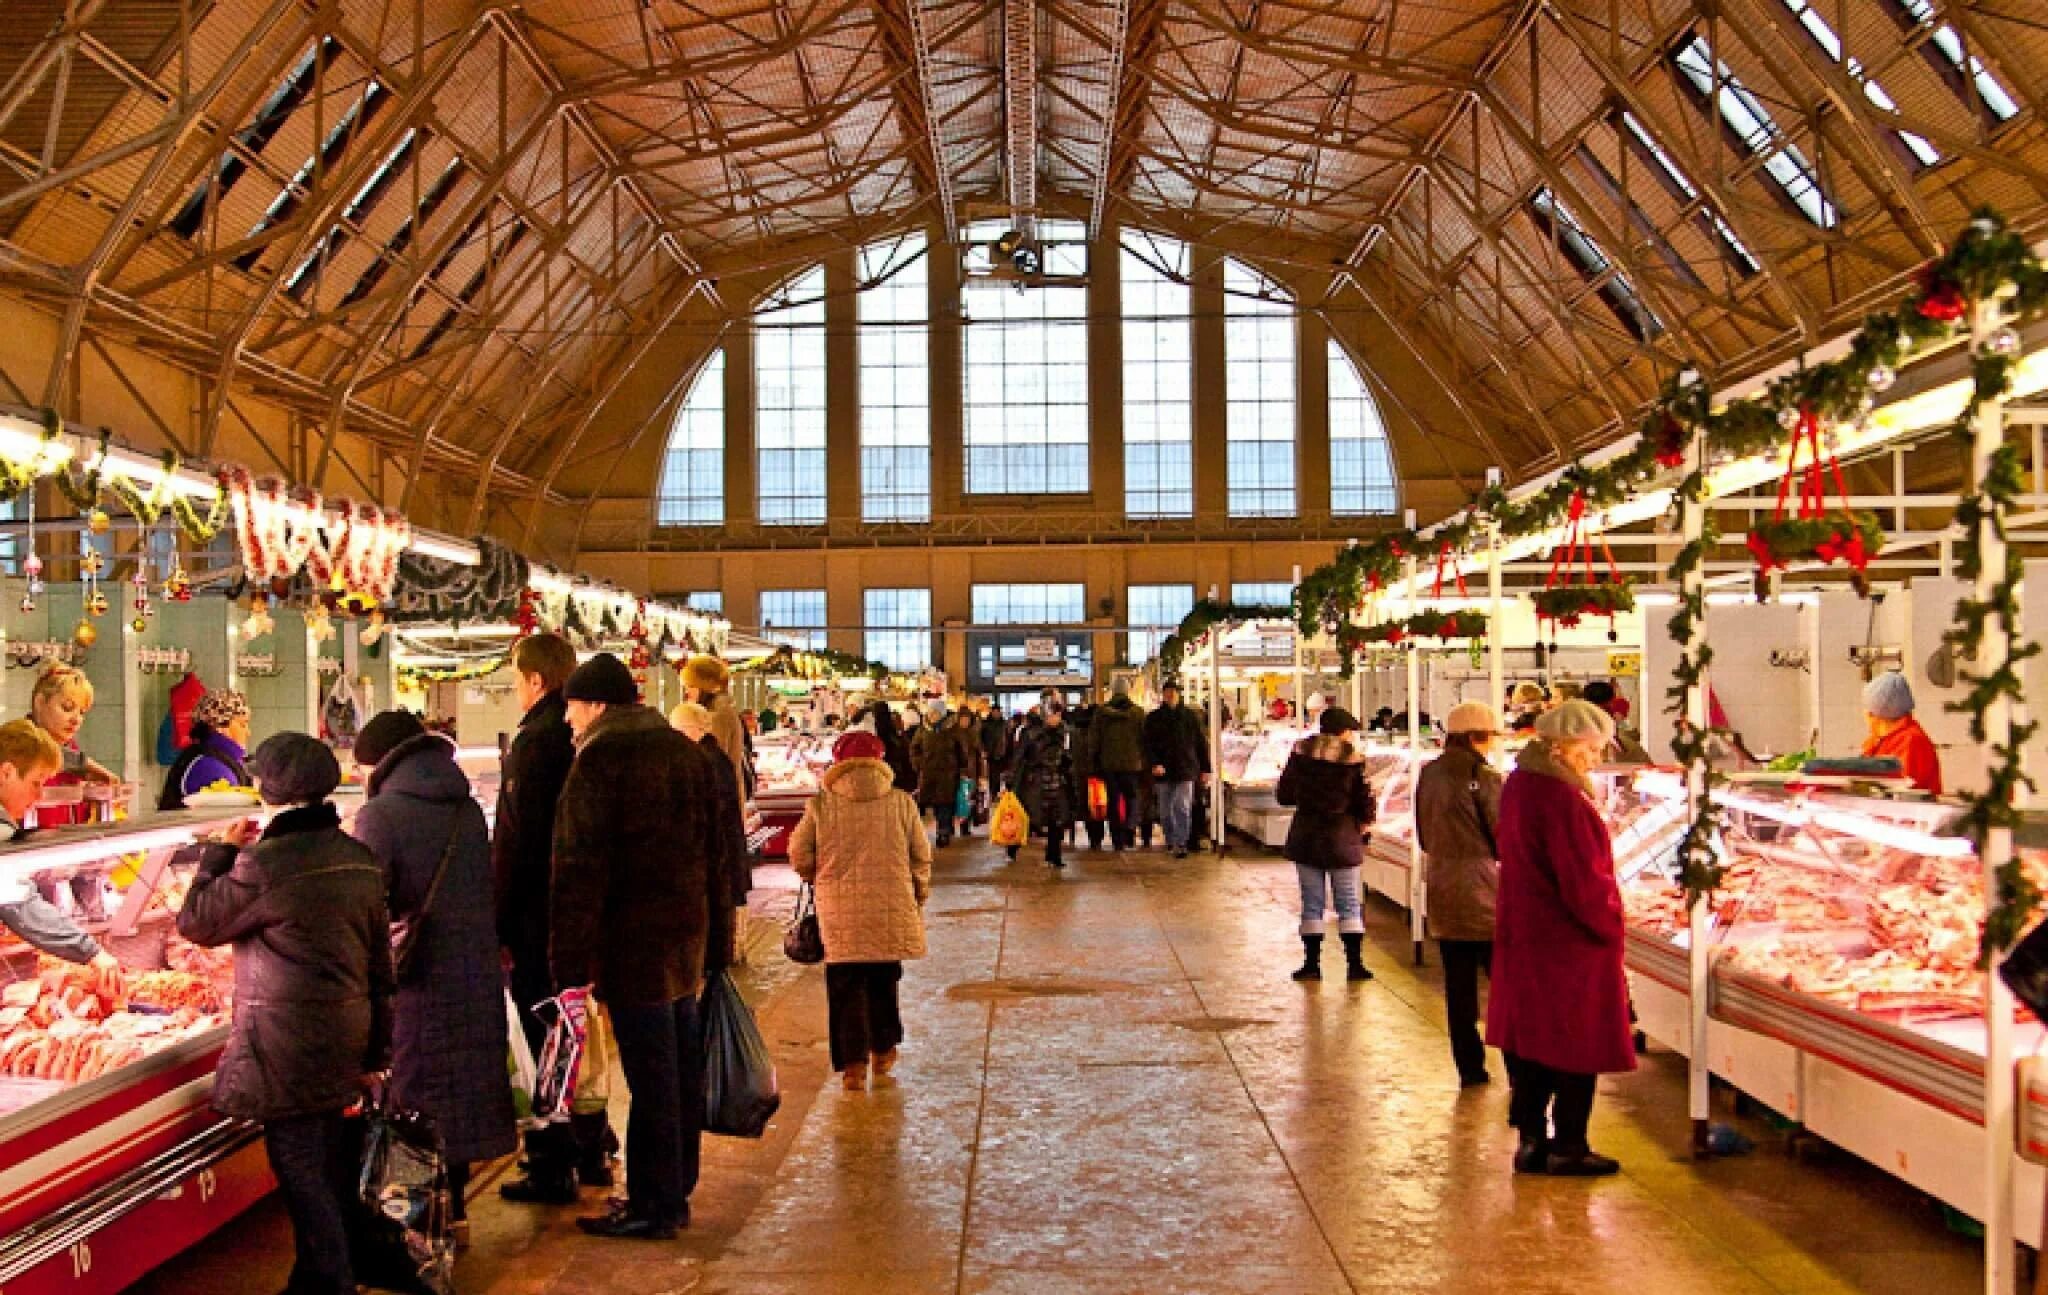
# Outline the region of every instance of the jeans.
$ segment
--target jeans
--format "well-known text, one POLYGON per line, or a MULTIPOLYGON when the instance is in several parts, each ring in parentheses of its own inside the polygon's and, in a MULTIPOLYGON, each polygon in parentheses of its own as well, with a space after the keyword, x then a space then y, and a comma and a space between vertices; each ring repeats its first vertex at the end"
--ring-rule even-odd
POLYGON ((898 986, 902 976, 901 962, 829 963, 825 971, 832 1069, 842 1071, 851 1065, 867 1063, 869 1057, 895 1049, 904 1037, 898 1002, 898 986))
POLYGON ((1588 1150, 1587 1129, 1596 1089, 1597 1076, 1557 1070, 1507 1053, 1505 1059, 1512 1089, 1509 1121, 1527 1140, 1547 1140, 1552 1149, 1569 1155, 1588 1150))
POLYGON ((1171 850, 1184 850, 1189 847, 1195 784, 1192 780, 1184 781, 1156 781, 1154 785, 1155 802, 1164 833, 1166 847, 1171 850))
POLYGON ((1140 785, 1140 774, 1134 772, 1107 772, 1102 775, 1106 787, 1108 804, 1107 823, 1113 847, 1119 850, 1129 850, 1134 843, 1140 785))
POLYGON ((626 1144, 628 1209, 636 1216, 675 1226, 687 1220, 688 1200, 697 1182, 704 1111, 704 1064, 697 997, 686 996, 673 1002, 647 1005, 607 1004, 631 1097, 626 1144))
POLYGON ((340 1112, 272 1119, 263 1125, 266 1152, 294 1229, 295 1261, 286 1289, 288 1295, 355 1295, 346 1217, 356 1192, 360 1145, 340 1112))
POLYGON ((1296 868, 1302 903, 1300 931, 1303 935, 1324 933, 1326 887, 1339 919, 1339 933, 1362 933, 1365 929, 1362 917, 1361 869, 1357 867, 1327 869, 1296 863, 1296 868))
POLYGON ((1490 976, 1491 941, 1440 940, 1448 1030, 1454 1059, 1461 1078, 1470 1079, 1486 1073, 1486 1049, 1477 1028, 1479 1017, 1479 976, 1483 970, 1490 976))

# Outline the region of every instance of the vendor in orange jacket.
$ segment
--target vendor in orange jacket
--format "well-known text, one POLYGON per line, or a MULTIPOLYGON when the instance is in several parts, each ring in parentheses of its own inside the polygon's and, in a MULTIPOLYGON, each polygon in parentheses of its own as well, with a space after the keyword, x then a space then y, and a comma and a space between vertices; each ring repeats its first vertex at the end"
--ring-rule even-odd
POLYGON ((1916 701, 1904 675, 1890 670, 1870 680, 1862 696, 1870 733, 1862 748, 1863 756, 1896 758, 1904 774, 1919 788, 1939 796, 1943 789, 1939 756, 1931 739, 1913 716, 1916 701))

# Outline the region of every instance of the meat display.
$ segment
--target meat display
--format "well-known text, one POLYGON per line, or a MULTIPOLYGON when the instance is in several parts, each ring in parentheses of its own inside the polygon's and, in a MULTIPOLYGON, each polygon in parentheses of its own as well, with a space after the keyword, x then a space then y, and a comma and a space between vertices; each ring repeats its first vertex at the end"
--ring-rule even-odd
POLYGON ((39 960, 36 977, 12 983, 0 991, 0 1076, 69 1085, 83 1082, 225 1023, 230 979, 217 983, 201 975, 175 970, 144 972, 132 978, 46 957, 39 960))

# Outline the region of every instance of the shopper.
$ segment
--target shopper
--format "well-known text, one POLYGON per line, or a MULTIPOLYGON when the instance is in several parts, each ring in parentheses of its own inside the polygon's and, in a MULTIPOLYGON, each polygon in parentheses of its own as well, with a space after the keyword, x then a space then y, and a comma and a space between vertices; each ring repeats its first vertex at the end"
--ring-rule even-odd
MULTIPOLYGON (((60 767, 63 753, 48 732, 25 717, 0 725, 0 841, 15 839, 25 833, 21 825, 41 795, 46 782, 60 767)), ((23 890, 19 898, 0 903, 0 925, 39 952, 76 963, 92 965, 102 977, 118 983, 121 972, 117 960, 62 910, 32 890, 23 890)))
POLYGON ((936 721, 922 734, 918 807, 931 810, 935 818, 938 847, 949 846, 957 828, 963 836, 971 831, 971 818, 961 820, 957 814, 961 780, 978 781, 983 771, 977 724, 971 712, 961 710, 945 721, 936 721))
POLYGON ((1113 685, 1111 697, 1097 708, 1090 729, 1091 763, 1096 775, 1103 780, 1107 794, 1107 827, 1113 849, 1120 855, 1133 848, 1140 814, 1139 797, 1141 776, 1146 767, 1143 732, 1146 714, 1130 697, 1128 684, 1120 680, 1113 685))
POLYGON ((917 769, 911 756, 910 743, 894 710, 887 701, 878 699, 871 703, 863 713, 863 719, 884 744, 886 761, 892 770, 895 789, 915 794, 918 787, 917 769))
POLYGON ((1615 723, 1615 735, 1605 755, 1606 762, 1626 764, 1649 764, 1653 762, 1647 750, 1633 731, 1623 723, 1629 708, 1626 700, 1620 696, 1612 682, 1605 680, 1592 680, 1583 689, 1583 699, 1605 711, 1615 723))
POLYGON ((984 697, 979 704, 980 723, 979 736, 987 779, 990 803, 1001 793, 1002 771, 1007 768, 1010 751, 1011 726, 991 699, 984 697))
POLYGON ((1106 816, 1098 818, 1091 798, 1092 784, 1099 776, 1095 763, 1092 729, 1097 707, 1084 703, 1064 711, 1063 725, 1066 730, 1074 793, 1074 812, 1068 823, 1079 820, 1092 852, 1101 850, 1105 837, 1106 816))
POLYGON ((734 910, 734 959, 744 962, 747 943, 746 903, 752 884, 752 859, 746 847, 745 824, 755 785, 753 750, 743 716, 730 697, 730 669, 721 658, 704 653, 689 658, 684 665, 685 705, 694 704, 705 708, 704 735, 732 770, 732 791, 738 805, 737 841, 728 854, 731 872, 728 886, 734 910))
POLYGON ((1161 688, 1161 705, 1146 717, 1143 730, 1145 757, 1151 767, 1153 790, 1166 846, 1177 860, 1188 857, 1196 783, 1207 783, 1211 768, 1209 750, 1201 723, 1194 711, 1183 704, 1180 686, 1171 680, 1161 688))
MULTIPOLYGON (((1023 727, 1009 777, 1035 830, 1042 829, 1046 837, 1046 863, 1055 870, 1065 867, 1061 848, 1075 816, 1076 796, 1075 773, 1063 705, 1057 701, 1042 702, 1039 723, 1023 727)), ((1007 853, 1012 862, 1018 857, 1020 846, 1010 846, 1007 853)))
MULTIPOLYGON (((94 706, 95 690, 90 678, 79 667, 53 662, 38 675, 31 694, 29 717, 55 740, 62 754, 62 767, 48 785, 62 785, 81 782, 110 783, 119 781, 114 773, 85 755, 77 742, 85 719, 94 706)), ((71 806, 47 806, 37 815, 40 827, 66 826, 76 821, 71 806)))
POLYGON ((1444 753, 1423 768, 1415 783, 1416 831, 1426 858, 1426 918, 1430 934, 1438 941, 1443 966, 1446 1012, 1453 1057, 1463 1087, 1489 1083, 1485 1047, 1479 1032, 1479 975, 1490 968, 1499 870, 1497 836, 1502 779, 1487 759, 1499 738, 1499 719, 1489 705, 1474 701, 1454 706, 1445 719, 1444 753))
POLYGON ((1300 934, 1304 950, 1304 964, 1292 974, 1297 981, 1320 980, 1326 905, 1336 907, 1349 980, 1362 981, 1374 978, 1362 961, 1364 932, 1361 879, 1366 833, 1375 818, 1375 804, 1364 774, 1363 757, 1352 740, 1360 725, 1348 711, 1333 707, 1321 715, 1318 733, 1301 740, 1291 752, 1274 791, 1278 803, 1295 809, 1283 853, 1295 865, 1301 896, 1300 934))
POLYGON ((1512 1086, 1511 1122, 1521 1135, 1514 1163, 1517 1172, 1577 1176, 1613 1174, 1619 1164, 1590 1150, 1586 1132, 1598 1074, 1631 1071, 1636 1066, 1623 961, 1623 916, 1607 827, 1595 806, 1590 775, 1612 737, 1613 721, 1603 710, 1581 700, 1569 700, 1537 720, 1536 739, 1523 749, 1503 789, 1498 834, 1501 861, 1487 1041, 1503 1052, 1512 1086))
POLYGON ((158 810, 185 809, 187 797, 221 782, 239 788, 253 785, 246 764, 246 751, 250 736, 250 709, 245 695, 233 690, 218 689, 207 692, 194 707, 189 739, 167 771, 158 800, 158 810))
POLYGON ((369 849, 343 832, 330 796, 340 780, 339 764, 330 748, 306 734, 288 733, 267 738, 248 761, 263 799, 279 810, 257 838, 251 823, 236 824, 208 847, 176 920, 180 936, 202 947, 234 945, 234 1010, 229 1041, 213 1076, 212 1103, 222 1114, 262 1124, 268 1158, 294 1229, 295 1263, 286 1289, 294 1295, 355 1295, 346 1220, 355 1206, 358 1160, 343 1115, 389 1066, 394 987, 383 871, 369 849))
POLYGON ((631 1098, 627 1138, 627 1196, 607 1214, 578 1220, 585 1232, 608 1238, 667 1239, 689 1223, 689 1197, 697 1182, 704 1100, 697 1000, 707 974, 729 966, 732 958, 731 842, 738 837, 737 808, 723 761, 670 727, 662 716, 639 703, 633 675, 617 657, 602 652, 575 669, 564 688, 567 718, 579 747, 559 804, 554 857, 551 964, 558 983, 590 986, 609 1012, 631 1098))
MULTIPOLYGON (((569 986, 554 980, 549 964, 553 836, 559 799, 575 753, 562 688, 578 662, 574 648, 558 634, 538 633, 519 640, 509 658, 523 717, 502 763, 493 844, 498 937, 509 964, 510 989, 531 1048, 540 1049, 549 1027, 534 1008, 569 986)), ((524 1139, 524 1176, 500 1184, 500 1196, 520 1203, 567 1204, 577 1200, 577 1186, 610 1187, 614 1179, 607 1152, 614 1142, 603 1111, 573 1116, 569 1122, 526 1131, 524 1139)))
POLYGON ((1549 700, 1547 692, 1540 683, 1525 680, 1514 685, 1510 698, 1511 728, 1515 731, 1528 731, 1533 729, 1536 717, 1547 708, 1549 700))
POLYGON ((1863 700, 1869 732, 1861 751, 1864 756, 1897 758, 1904 774, 1917 788, 1938 796, 1943 792, 1943 781, 1939 754, 1933 742, 1914 716, 1915 700, 1909 683, 1900 672, 1890 671, 1875 676, 1864 689, 1863 700))
POLYGON ((396 986, 391 1092, 399 1104, 432 1117, 448 1167, 451 1211, 458 1246, 469 1243, 465 1199, 471 1164, 507 1156, 517 1145, 513 1099, 506 1066, 507 1034, 498 940, 495 931, 490 833, 451 743, 406 710, 388 710, 366 723, 352 748, 356 764, 366 771, 366 801, 353 820, 352 834, 374 853, 386 872, 388 912, 418 931, 416 950, 396 986))
MULTIPOLYGON (((847 1090, 864 1090, 871 1067, 876 1078, 891 1074, 904 1033, 897 996, 904 961, 926 956, 922 909, 930 893, 932 855, 915 802, 895 788, 879 739, 867 733, 848 733, 833 746, 834 764, 826 771, 790 841, 790 861, 798 876, 814 885, 817 913, 825 952, 831 1061, 847 1090)), ((961 712, 968 723, 950 731, 968 733, 974 717, 961 712)))
POLYGON ((700 742, 711 741, 715 744, 715 739, 710 738, 711 715, 708 709, 696 702, 684 701, 672 708, 669 717, 672 727, 694 741, 700 742))

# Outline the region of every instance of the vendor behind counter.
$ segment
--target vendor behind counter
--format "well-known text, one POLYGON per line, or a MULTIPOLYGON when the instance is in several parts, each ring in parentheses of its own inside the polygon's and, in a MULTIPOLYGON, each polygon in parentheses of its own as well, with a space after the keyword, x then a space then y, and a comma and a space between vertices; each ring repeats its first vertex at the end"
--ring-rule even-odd
POLYGON ((1887 757, 1897 759, 1905 776, 1918 788, 1939 796, 1943 789, 1940 761, 1936 746, 1914 716, 1915 699, 1908 681, 1899 672, 1891 671, 1876 676, 1865 686, 1863 701, 1869 731, 1860 753, 1867 757, 1887 757))

